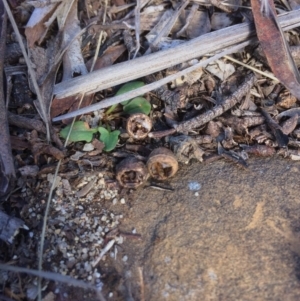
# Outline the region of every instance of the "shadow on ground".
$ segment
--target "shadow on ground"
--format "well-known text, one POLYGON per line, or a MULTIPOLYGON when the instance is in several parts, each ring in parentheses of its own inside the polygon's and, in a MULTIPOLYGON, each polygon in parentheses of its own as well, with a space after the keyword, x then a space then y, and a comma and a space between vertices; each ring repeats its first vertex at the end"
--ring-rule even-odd
POLYGON ((300 166, 298 162, 279 159, 250 159, 248 171, 228 162, 220 161, 207 165, 197 163, 182 168, 178 174, 170 183, 174 191, 160 191, 149 188, 139 189, 126 204, 126 216, 120 230, 131 232, 133 227, 142 235, 143 241, 126 240, 120 249, 117 260, 113 261, 115 270, 123 279, 118 286, 118 295, 124 300, 142 300, 141 289, 143 283, 145 300, 300 300, 300 294, 300 180, 300 166), (143 282, 140 278, 139 267, 143 270, 143 282), (129 256, 126 262, 121 259, 125 255, 129 256))

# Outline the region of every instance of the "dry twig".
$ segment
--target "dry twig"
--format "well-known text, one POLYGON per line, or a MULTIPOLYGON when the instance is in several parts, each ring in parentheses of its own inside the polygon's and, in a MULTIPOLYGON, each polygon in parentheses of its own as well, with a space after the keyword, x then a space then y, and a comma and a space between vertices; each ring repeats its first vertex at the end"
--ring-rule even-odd
POLYGON ((228 110, 241 101, 244 96, 249 92, 255 81, 255 74, 251 74, 247 76, 243 84, 238 88, 236 92, 231 95, 230 97, 226 98, 222 104, 215 107, 213 109, 187 121, 182 122, 175 126, 176 132, 186 132, 193 129, 197 128, 203 125, 217 117, 221 115, 228 110))

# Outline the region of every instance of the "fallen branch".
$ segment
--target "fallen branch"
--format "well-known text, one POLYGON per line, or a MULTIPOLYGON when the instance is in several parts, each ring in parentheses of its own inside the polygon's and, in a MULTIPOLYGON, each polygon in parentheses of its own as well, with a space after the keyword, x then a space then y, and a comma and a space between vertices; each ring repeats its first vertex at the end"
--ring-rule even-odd
MULTIPOLYGON (((91 93, 102 90, 154 73, 183 62, 212 53, 243 42, 248 41, 255 36, 255 29, 253 23, 244 23, 232 26, 213 32, 206 34, 170 49, 161 51, 129 61, 121 63, 92 72, 86 75, 77 77, 67 81, 55 85, 54 92, 57 98, 62 98, 80 93, 91 93)), ((300 25, 300 17, 299 10, 290 12, 278 16, 278 20, 283 30, 294 28, 300 25)))
POLYGON ((210 58, 200 62, 194 65, 174 74, 170 75, 155 82, 142 87, 120 95, 110 98, 103 100, 100 102, 84 108, 82 108, 76 111, 70 112, 70 113, 53 118, 52 121, 57 121, 62 120, 66 118, 74 117, 91 112, 112 106, 112 105, 120 103, 123 101, 142 95, 152 90, 157 89, 163 85, 189 73, 201 67, 205 67, 208 64, 228 54, 236 52, 251 43, 252 39, 248 41, 243 43, 227 49, 217 54, 210 58))

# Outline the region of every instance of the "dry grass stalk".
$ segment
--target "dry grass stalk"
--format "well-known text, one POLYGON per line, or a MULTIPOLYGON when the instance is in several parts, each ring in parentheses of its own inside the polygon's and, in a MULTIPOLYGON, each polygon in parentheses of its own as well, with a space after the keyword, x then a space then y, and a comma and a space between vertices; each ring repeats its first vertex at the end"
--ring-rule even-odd
POLYGON ((143 269, 142 267, 138 267, 138 269, 140 281, 141 294, 140 299, 141 301, 145 301, 145 291, 144 282, 143 273, 143 269))

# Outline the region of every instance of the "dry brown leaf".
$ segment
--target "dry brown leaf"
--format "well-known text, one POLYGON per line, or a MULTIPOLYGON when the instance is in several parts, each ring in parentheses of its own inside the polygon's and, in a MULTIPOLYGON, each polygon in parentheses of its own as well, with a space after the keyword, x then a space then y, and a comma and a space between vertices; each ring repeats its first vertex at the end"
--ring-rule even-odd
POLYGON ((50 23, 45 23, 48 21, 53 17, 55 10, 59 7, 60 3, 57 2, 46 6, 41 8, 35 8, 27 24, 25 29, 25 33, 27 40, 29 48, 32 48, 36 42, 41 43, 49 28, 50 23))
POLYGON ((289 47, 286 41, 280 26, 277 21, 274 3, 272 0, 264 0, 262 3, 258 0, 251 0, 251 4, 255 22, 257 35, 272 71, 275 75, 291 92, 295 96, 300 100, 300 78, 298 70, 294 62, 290 52, 289 47))
MULTIPOLYGON (((110 66, 123 54, 126 49, 126 47, 122 44, 123 45, 118 45, 109 47, 104 53, 103 55, 96 60, 96 63, 94 67, 94 70, 97 70, 105 67, 110 66)), ((86 65, 88 69, 89 70, 92 64, 92 59, 86 63, 86 65)))

